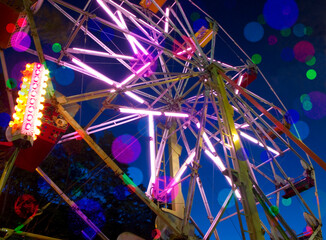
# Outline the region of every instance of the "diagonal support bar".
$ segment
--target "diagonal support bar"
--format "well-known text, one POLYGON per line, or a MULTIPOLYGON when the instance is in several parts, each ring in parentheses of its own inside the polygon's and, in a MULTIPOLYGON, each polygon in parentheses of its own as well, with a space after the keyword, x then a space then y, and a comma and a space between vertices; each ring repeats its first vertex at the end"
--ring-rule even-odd
POLYGON ((64 108, 64 107, 59 104, 57 106, 58 110, 63 116, 68 123, 77 131, 86 142, 98 155, 106 164, 110 168, 113 170, 114 174, 120 178, 143 202, 157 215, 177 234, 181 234, 180 230, 179 230, 175 224, 171 222, 167 215, 155 204, 143 193, 141 189, 136 186, 132 180, 121 170, 118 166, 94 141, 84 130, 75 120, 64 108))
POLYGON ((109 240, 93 222, 82 212, 76 204, 76 203, 69 199, 69 197, 65 195, 61 189, 40 169, 42 168, 37 167, 36 170, 39 175, 55 190, 58 194, 72 209, 75 213, 79 215, 86 224, 93 229, 100 238, 105 240, 109 240))

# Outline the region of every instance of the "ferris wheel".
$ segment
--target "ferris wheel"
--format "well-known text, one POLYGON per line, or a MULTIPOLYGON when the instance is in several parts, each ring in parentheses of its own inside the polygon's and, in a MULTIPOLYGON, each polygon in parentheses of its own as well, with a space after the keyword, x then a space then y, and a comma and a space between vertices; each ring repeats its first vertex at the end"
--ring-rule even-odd
MULTIPOLYGON (((225 235, 223 224, 233 222, 239 230, 239 239, 322 239, 320 213, 313 212, 310 207, 317 202, 306 202, 300 193, 317 189, 317 185, 311 158, 325 169, 325 163, 289 131, 293 121, 289 113, 259 69, 247 55, 219 24, 192 1, 146 0, 139 2, 124 0, 100 0, 88 1, 84 7, 60 0, 47 1, 73 24, 72 29, 68 29, 69 39, 58 54, 44 54, 44 59, 74 70, 77 76, 85 81, 101 83, 101 88, 71 95, 69 87, 59 95, 51 95, 53 105, 63 118, 55 124, 63 126, 65 121, 77 131, 63 135, 58 144, 80 137, 84 139, 132 192, 138 196, 157 216, 155 224, 161 239, 218 239, 225 235), (148 135, 146 146, 146 159, 142 159, 142 164, 147 166, 150 176, 146 184, 147 189, 144 193, 88 135, 108 129, 113 130, 118 127, 120 131, 130 134, 130 130, 141 119, 147 123, 148 135), (87 123, 83 129, 64 107, 77 103, 81 106, 81 111, 88 111, 85 101, 97 101, 99 106, 94 115, 87 117, 87 123), (282 212, 281 204, 292 200, 300 202, 302 211, 293 208, 294 215, 304 219, 311 230, 307 232, 294 230, 296 222, 291 222, 288 213, 291 206, 282 212), (98 36, 102 25, 114 31, 114 37, 109 41, 104 42, 98 36), (196 9, 204 18, 200 26, 193 26, 188 9, 196 9), (222 186, 228 190, 218 207, 216 197, 211 190, 214 186, 222 186), (259 81, 265 83, 270 93, 258 93, 248 90, 259 81), (226 46, 223 41, 228 41, 238 53, 233 59, 223 56, 226 46), (87 40, 86 44, 81 44, 77 37, 81 33, 87 40), (291 171, 283 159, 291 159, 291 171), (233 214, 227 214, 230 205, 234 205, 233 214), (261 160, 258 153, 264 152, 265 159, 261 160)), ((98 228, 89 223, 102 239, 108 239, 98 228)), ((36 55, 40 53, 27 48, 26 52, 36 55)), ((46 174, 37 168, 41 176, 46 174)), ((122 148, 118 154, 123 154, 122 148)))

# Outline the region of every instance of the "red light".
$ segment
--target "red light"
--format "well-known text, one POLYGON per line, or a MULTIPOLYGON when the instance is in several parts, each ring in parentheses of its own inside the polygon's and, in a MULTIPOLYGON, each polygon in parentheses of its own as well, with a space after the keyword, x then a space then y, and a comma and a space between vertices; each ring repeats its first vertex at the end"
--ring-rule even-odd
POLYGON ((27 123, 25 127, 26 130, 29 130, 31 128, 31 124, 27 123))

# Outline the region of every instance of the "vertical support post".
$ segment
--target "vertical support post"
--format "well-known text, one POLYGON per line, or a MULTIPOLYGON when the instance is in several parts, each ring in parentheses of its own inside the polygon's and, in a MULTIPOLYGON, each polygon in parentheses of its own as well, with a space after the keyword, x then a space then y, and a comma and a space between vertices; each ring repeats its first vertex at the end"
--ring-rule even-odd
POLYGON ((198 174, 199 162, 199 161, 201 154, 203 143, 203 138, 204 128, 206 121, 207 108, 208 100, 208 96, 209 92, 205 90, 205 97, 202 112, 199 130, 198 132, 198 136, 195 149, 195 158, 193 162, 193 166, 187 197, 185 209, 184 219, 183 220, 182 230, 185 234, 189 220, 192 207, 195 190, 196 180, 198 174))
POLYGON ((221 112, 223 121, 226 126, 227 134, 232 147, 231 149, 233 160, 233 166, 238 173, 239 174, 239 178, 236 184, 239 188, 241 195, 241 200, 244 210, 247 225, 249 234, 251 240, 263 240, 264 238, 260 224, 260 220, 255 202, 254 194, 252 188, 252 183, 249 177, 249 167, 246 161, 245 153, 244 153, 240 142, 240 138, 236 130, 233 118, 234 113, 232 107, 229 102, 227 96, 224 83, 221 76, 218 72, 217 65, 211 64, 208 68, 209 72, 210 71, 214 86, 218 94, 219 105, 221 112))
POLYGON ((65 194, 48 176, 40 169, 42 168, 37 167, 36 170, 39 175, 54 189, 57 193, 72 209, 75 213, 79 215, 86 224, 93 229, 100 238, 105 240, 109 240, 93 222, 81 211, 76 203, 69 199, 69 197, 65 195, 65 194))
POLYGON ((8 178, 11 172, 20 149, 18 148, 16 148, 14 152, 13 152, 11 156, 5 165, 5 167, 2 173, 0 180, 0 196, 6 184, 8 178))
MULTIPOLYGON (((170 175, 173 179, 179 170, 180 169, 179 158, 181 154, 182 148, 177 142, 177 134, 175 133, 174 132, 168 140, 170 162, 169 163, 170 171, 170 175)), ((184 216, 184 213, 185 203, 181 187, 181 183, 179 183, 177 187, 178 187, 178 192, 172 190, 171 195, 172 193, 172 209, 173 211, 171 213, 183 220, 184 216), (175 196, 173 195, 178 194, 175 196)), ((169 134, 175 131, 176 127, 176 123, 177 122, 173 121, 172 126, 169 130, 169 134)))
POLYGON ((12 94, 12 90, 10 89, 6 86, 6 82, 7 82, 9 78, 8 74, 7 67, 3 50, 1 48, 0 50, 0 55, 1 61, 3 72, 6 89, 9 105, 10 110, 11 114, 11 116, 14 112, 14 103, 12 94))

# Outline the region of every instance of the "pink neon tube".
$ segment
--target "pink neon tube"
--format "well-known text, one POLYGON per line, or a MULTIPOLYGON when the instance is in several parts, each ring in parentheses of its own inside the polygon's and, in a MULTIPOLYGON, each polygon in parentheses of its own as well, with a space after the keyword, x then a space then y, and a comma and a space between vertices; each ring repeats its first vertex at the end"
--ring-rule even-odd
POLYGON ((164 30, 165 33, 168 33, 168 22, 169 12, 169 8, 166 8, 166 16, 164 30))
POLYGON ((154 139, 155 141, 154 126, 154 122, 153 115, 149 114, 151 115, 148 115, 149 127, 149 134, 150 140, 149 144, 150 150, 150 162, 151 172, 150 183, 154 183, 155 177, 155 144, 154 139))
POLYGON ((151 115, 160 116, 161 114, 161 112, 157 111, 153 111, 140 109, 124 108, 119 108, 120 112, 125 113, 134 113, 147 115, 151 115))
POLYGON ((135 94, 129 91, 127 91, 124 93, 136 101, 142 104, 145 102, 142 98, 139 97, 135 94))
POLYGON ((130 60, 134 60, 135 58, 131 56, 122 55, 116 54, 110 54, 106 52, 95 51, 93 50, 77 48, 71 48, 73 49, 69 49, 66 51, 73 53, 83 53, 91 55, 100 56, 111 58, 116 58, 130 60))
POLYGON ((112 85, 114 84, 114 81, 108 78, 102 74, 85 64, 76 58, 72 58, 72 62, 73 62, 79 66, 90 72, 91 74, 99 77, 100 79, 100 80, 104 81, 109 84, 112 85))
POLYGON ((170 112, 164 112, 165 117, 166 116, 177 117, 189 117, 189 114, 182 113, 170 112))

